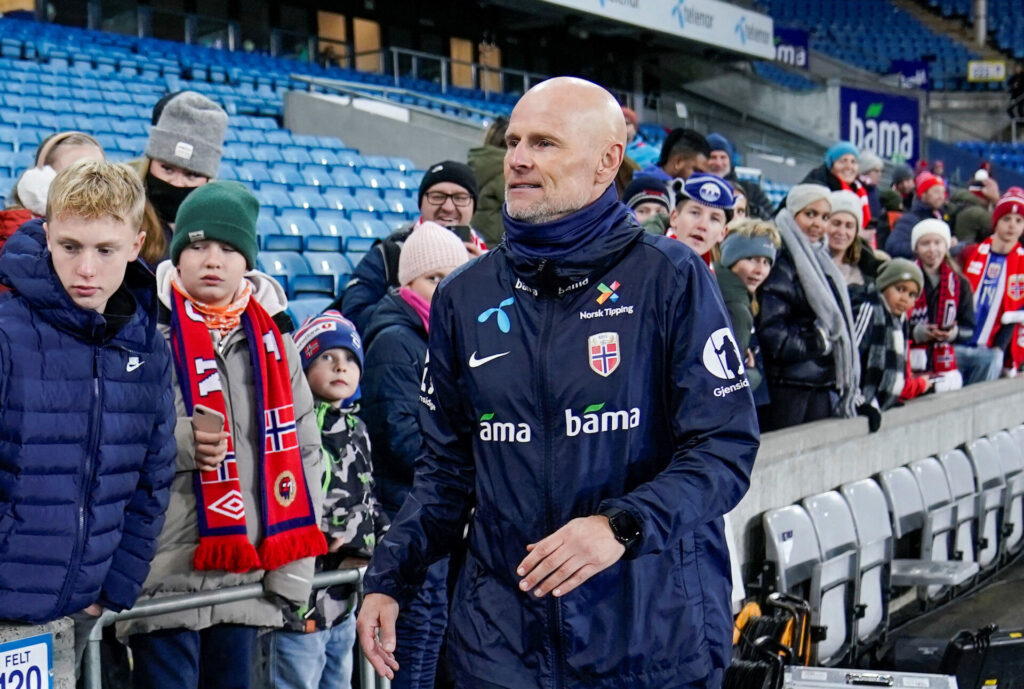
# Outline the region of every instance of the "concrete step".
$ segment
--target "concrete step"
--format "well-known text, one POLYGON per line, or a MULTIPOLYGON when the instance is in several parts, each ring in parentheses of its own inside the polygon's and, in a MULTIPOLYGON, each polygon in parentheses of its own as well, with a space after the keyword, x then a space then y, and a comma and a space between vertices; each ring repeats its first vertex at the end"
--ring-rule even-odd
POLYGON ((981 47, 974 41, 974 30, 965 18, 958 18, 948 19, 943 17, 915 0, 892 0, 894 5, 906 11, 926 26, 936 32, 946 35, 965 46, 970 50, 980 55, 985 59, 1005 59, 1005 55, 987 43, 981 47))

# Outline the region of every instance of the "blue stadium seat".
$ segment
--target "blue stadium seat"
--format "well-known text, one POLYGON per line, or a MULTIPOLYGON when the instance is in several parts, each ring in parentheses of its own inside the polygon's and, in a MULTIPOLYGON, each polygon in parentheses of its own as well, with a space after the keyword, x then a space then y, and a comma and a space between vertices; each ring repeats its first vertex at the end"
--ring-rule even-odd
POLYGON ((276 209, 283 208, 287 208, 292 206, 291 200, 287 192, 282 185, 267 183, 262 183, 256 193, 256 195, 262 206, 272 207, 276 209))
POLYGON ((403 213, 386 212, 382 213, 381 220, 393 230, 397 230, 406 224, 406 215, 403 213))
POLYGON ((313 148, 309 150, 309 154, 313 162, 325 166, 333 166, 341 164, 336 154, 332 150, 324 148, 313 148))
POLYGON ((353 188, 365 186, 362 178, 354 171, 350 168, 344 167, 337 167, 332 172, 332 180, 336 186, 353 188))
POLYGON ((249 161, 254 160, 252 151, 248 145, 241 143, 232 143, 224 145, 223 157, 230 160, 243 161, 249 161))
POLYGON ((293 252, 301 252, 303 248, 303 237, 289 234, 270 234, 263 237, 261 243, 261 247, 263 251, 274 252, 282 251, 293 252))
POLYGON ((339 164, 351 167, 360 168, 364 167, 365 165, 364 159, 355 151, 351 150, 337 151, 337 159, 339 164))
POLYGON ((320 234, 320 231, 317 225, 304 210, 294 209, 283 211, 277 219, 278 224, 282 232, 286 234, 303 237, 320 234))
POLYGON ((291 316, 296 328, 312 316, 317 316, 330 307, 333 300, 329 298, 310 298, 295 299, 289 303, 287 310, 291 316))
POLYGON ((362 209, 371 212, 381 212, 385 210, 386 204, 375 189, 361 188, 355 190, 354 196, 359 203, 362 209))
POLYGON ((269 163, 284 162, 281 150, 278 146, 270 144, 262 144, 251 147, 252 158, 258 160, 269 163))
POLYGON ((245 161, 247 162, 235 163, 234 168, 236 178, 240 181, 253 183, 258 185, 272 181, 266 164, 261 162, 253 161, 245 161))
MULTIPOLYGON (((298 275, 292 278, 293 294, 296 300, 314 297, 333 298, 336 293, 336 286, 337 278, 331 274, 314 274, 298 275)), ((311 263, 316 262, 314 257, 311 263)))
POLYGON ((257 260, 257 264, 260 270, 281 282, 287 294, 292 295, 290 283, 292 278, 297 275, 310 274, 310 267, 301 254, 293 252, 259 252, 257 260))
POLYGON ((358 234, 356 228, 346 216, 344 212, 339 210, 317 210, 315 221, 323 235, 338 237, 358 234))
POLYGON ((334 291, 336 295, 344 284, 339 278, 351 274, 353 266, 345 256, 339 253, 318 252, 308 254, 310 270, 313 274, 332 276, 335 280, 334 291))
POLYGON ((295 186, 290 196, 294 205, 298 207, 309 209, 326 209, 331 207, 328 201, 322 196, 319 187, 303 186, 295 186))
POLYGON ((290 187, 304 183, 296 165, 288 163, 273 163, 268 166, 268 174, 273 182, 286 185, 290 187))
POLYGON ((381 170, 386 170, 391 169, 391 162, 389 158, 385 156, 375 155, 364 155, 363 158, 365 167, 375 168, 381 170))
POLYGON ((326 203, 329 209, 341 211, 353 211, 361 208, 359 201, 353 196, 345 191, 337 189, 325 189, 322 194, 322 197, 326 203))
POLYGON ((333 185, 333 181, 327 168, 319 164, 314 163, 302 166, 300 173, 303 184, 322 187, 333 185))
POLYGON ((385 238, 392 232, 387 226, 372 213, 364 211, 355 211, 350 214, 350 219, 357 230, 358 235, 365 237, 385 238))
POLYGON ((329 236, 321 234, 317 235, 307 236, 303 238, 303 252, 341 252, 343 249, 343 237, 339 236, 329 236))
POLYGON ((351 236, 344 239, 344 251, 347 253, 367 253, 372 247, 377 238, 362 236, 351 236))
POLYGON ((287 130, 281 129, 274 129, 265 131, 264 137, 267 143, 278 145, 293 145, 292 133, 287 130))
POLYGON ((296 146, 285 146, 280 149, 281 157, 287 162, 301 165, 313 163, 313 160, 305 148, 296 146))
POLYGON ((392 186, 391 182, 383 171, 377 169, 369 168, 363 170, 359 175, 364 185, 375 189, 379 188, 384 189, 392 186))

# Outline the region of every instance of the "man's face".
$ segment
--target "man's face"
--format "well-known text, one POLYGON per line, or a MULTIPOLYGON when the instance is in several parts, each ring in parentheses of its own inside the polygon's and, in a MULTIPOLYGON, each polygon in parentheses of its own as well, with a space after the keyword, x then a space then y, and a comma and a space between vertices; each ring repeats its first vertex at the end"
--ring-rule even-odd
POLYGON ((937 184, 927 190, 921 197, 922 202, 931 208, 936 209, 941 208, 945 201, 945 189, 941 184, 937 184))
POLYGON ((731 169, 731 160, 727 151, 721 150, 714 150, 707 159, 705 170, 710 173, 722 177, 728 175, 731 169))
POLYGON ((110 298, 120 287, 124 279, 127 263, 136 260, 146 234, 114 218, 86 219, 73 217, 55 218, 45 224, 47 242, 55 272, 74 303, 81 308, 103 313, 110 298))
POLYGON ((702 153, 696 153, 688 156, 681 155, 672 157, 665 169, 666 173, 672 177, 687 180, 696 172, 704 172, 708 163, 708 158, 702 153))
POLYGON ((905 196, 914 190, 915 185, 913 178, 901 181, 894 185, 895 190, 902 196, 905 196))
POLYGON ((506 210, 511 217, 530 223, 548 222, 572 213, 588 205, 594 192, 595 174, 600 155, 594 142, 587 140, 585 128, 574 126, 572 108, 553 107, 555 99, 533 98, 517 105, 511 117, 506 136, 507 150, 504 162, 506 189, 506 210))
POLYGON ((670 224, 679 240, 691 247, 697 254, 702 256, 709 251, 725 237, 727 217, 724 210, 707 206, 692 200, 687 200, 677 206, 670 216, 670 224))
POLYGON ((470 193, 462 186, 452 182, 440 182, 428 188, 423 197, 420 207, 420 212, 424 221, 431 221, 446 227, 469 225, 474 211, 474 205, 470 193))
POLYGON ((867 171, 860 176, 864 179, 869 186, 877 186, 880 180, 882 173, 882 169, 873 169, 867 171))

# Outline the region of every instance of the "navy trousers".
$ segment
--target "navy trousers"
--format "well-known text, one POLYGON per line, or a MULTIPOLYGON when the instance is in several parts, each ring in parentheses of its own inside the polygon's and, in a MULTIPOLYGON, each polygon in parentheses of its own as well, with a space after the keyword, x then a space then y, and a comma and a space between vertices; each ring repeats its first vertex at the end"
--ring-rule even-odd
POLYGON ((133 658, 133 686, 137 689, 250 689, 249 676, 257 634, 257 627, 223 624, 196 631, 185 629, 168 629, 145 634, 132 635, 129 640, 133 658))

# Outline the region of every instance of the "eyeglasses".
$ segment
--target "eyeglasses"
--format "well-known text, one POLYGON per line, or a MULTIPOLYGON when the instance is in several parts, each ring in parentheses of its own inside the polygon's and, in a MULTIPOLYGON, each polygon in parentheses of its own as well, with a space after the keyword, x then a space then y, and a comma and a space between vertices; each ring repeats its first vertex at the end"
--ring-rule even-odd
POLYGON ((456 207, 465 207, 470 205, 472 201, 472 196, 467 193, 460 193, 450 194, 438 191, 431 191, 424 195, 425 199, 433 206, 441 206, 450 198, 456 207))

